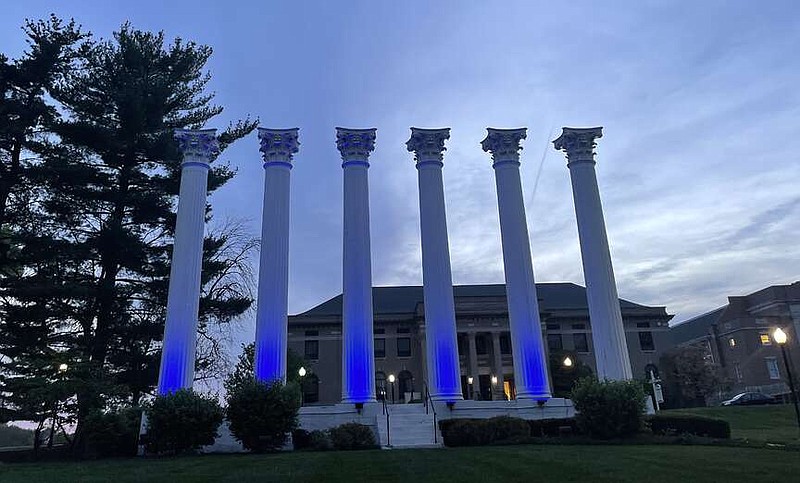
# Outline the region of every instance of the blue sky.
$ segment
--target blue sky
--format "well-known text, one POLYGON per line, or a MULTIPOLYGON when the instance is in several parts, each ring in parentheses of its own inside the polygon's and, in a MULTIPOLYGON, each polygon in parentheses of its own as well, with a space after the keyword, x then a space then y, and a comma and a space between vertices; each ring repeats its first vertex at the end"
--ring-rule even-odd
MULTIPOLYGON (((502 283, 502 259, 493 174, 488 156, 479 149, 487 127, 529 127, 521 165, 537 281, 583 281, 566 159, 549 144, 564 126, 605 126, 598 148, 597 167, 620 296, 642 303, 666 306, 680 320, 726 303, 726 295, 747 293, 769 285, 800 280, 800 158, 797 145, 800 125, 800 5, 793 1, 570 1, 356 1, 230 2, 208 1, 99 1, 47 2, 32 0, 6 2, 0 21, 0 50, 15 57, 25 47, 19 27, 25 17, 71 16, 97 36, 107 37, 127 19, 139 29, 157 30, 213 46, 211 87, 226 110, 212 128, 249 114, 260 117, 263 127, 300 127, 301 145, 292 174, 290 312, 300 312, 341 291, 342 173, 334 141, 334 126, 378 128, 370 172, 373 275, 375 285, 421 284, 421 270, 416 171, 404 145, 411 127, 452 127, 444 171, 454 283, 502 283)), ((241 174, 212 197, 216 218, 244 219, 254 234, 259 234, 263 176, 255 133, 230 148, 223 157, 241 174)))

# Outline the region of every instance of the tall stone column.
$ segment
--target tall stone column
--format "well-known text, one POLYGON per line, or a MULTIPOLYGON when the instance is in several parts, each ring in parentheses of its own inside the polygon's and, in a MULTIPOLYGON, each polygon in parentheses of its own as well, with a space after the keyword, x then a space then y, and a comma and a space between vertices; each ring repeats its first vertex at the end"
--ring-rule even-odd
POLYGON ((174 133, 183 157, 174 244, 170 272, 166 320, 158 387, 158 393, 163 395, 185 388, 191 388, 193 384, 201 278, 202 252, 203 248, 209 163, 219 150, 214 129, 200 130, 180 130, 174 133))
POLYGON ((553 142, 556 149, 566 152, 570 172, 580 243, 597 369, 598 379, 623 380, 632 378, 632 373, 613 269, 596 175, 594 157, 595 139, 602 137, 602 127, 578 129, 565 127, 560 137, 553 142))
POLYGON ((520 141, 527 138, 526 129, 497 129, 489 128, 487 137, 481 142, 483 150, 491 153, 495 175, 501 232, 505 276, 514 369, 514 379, 517 399, 547 400, 551 397, 538 303, 519 167, 520 141))
POLYGON ((258 132, 265 176, 257 307, 254 372, 257 379, 263 381, 286 380, 288 295, 289 216, 290 210, 290 174, 293 156, 299 150, 298 129, 273 129, 259 128, 258 132))
POLYGON ((442 401, 454 401, 463 399, 461 390, 454 303, 442 174, 444 143, 450 137, 449 128, 439 129, 421 129, 411 127, 411 139, 406 143, 408 151, 414 152, 418 171, 423 277, 428 382, 432 399, 442 401))
POLYGON ((343 281, 342 403, 361 403, 375 401, 375 380, 370 235, 369 196, 368 181, 369 155, 374 149, 376 129, 352 129, 336 128, 337 147, 341 155, 344 180, 343 281))

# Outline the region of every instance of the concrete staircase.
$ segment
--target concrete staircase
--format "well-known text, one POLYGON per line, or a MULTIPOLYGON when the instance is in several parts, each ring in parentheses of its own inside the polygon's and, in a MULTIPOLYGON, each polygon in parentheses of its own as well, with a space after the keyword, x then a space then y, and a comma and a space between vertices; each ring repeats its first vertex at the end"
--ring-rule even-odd
POLYGON ((396 404, 387 406, 389 417, 389 426, 387 431, 386 414, 379 413, 377 417, 377 425, 380 445, 384 448, 408 448, 431 447, 442 447, 441 435, 438 428, 434 426, 434 416, 432 411, 426 414, 424 404, 396 404))

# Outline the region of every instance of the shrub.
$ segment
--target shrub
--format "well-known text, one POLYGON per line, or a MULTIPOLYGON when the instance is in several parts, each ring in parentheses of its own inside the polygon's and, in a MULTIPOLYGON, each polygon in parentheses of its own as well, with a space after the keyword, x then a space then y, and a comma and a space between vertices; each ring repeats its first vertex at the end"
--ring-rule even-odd
POLYGON ((147 452, 159 454, 177 454, 191 450, 196 450, 203 446, 212 444, 218 435, 217 431, 223 420, 223 411, 216 399, 196 393, 189 389, 182 389, 170 394, 158 396, 146 410, 147 420, 147 431, 143 438, 147 452))
POLYGON ((332 444, 330 436, 328 432, 319 430, 314 430, 309 433, 310 443, 310 449, 317 451, 326 451, 332 449, 332 444))
POLYGON ((301 450, 306 449, 311 447, 311 437, 310 432, 302 429, 296 429, 291 433, 292 437, 293 450, 301 450))
POLYGON ((726 439, 730 438, 731 433, 730 424, 724 420, 699 416, 689 415, 670 415, 659 414, 649 417, 647 420, 651 429, 654 434, 665 435, 681 435, 688 434, 692 435, 726 439))
POLYGON ((527 422, 530 428, 530 435, 533 437, 555 437, 560 436, 566 431, 574 435, 579 432, 575 418, 563 418, 561 419, 551 419, 529 420, 527 422))
POLYGON ((491 431, 490 442, 495 443, 513 442, 527 439, 530 435, 530 427, 527 421, 523 419, 506 416, 500 416, 485 420, 484 423, 487 427, 487 430, 491 431))
POLYGON ((577 411, 576 420, 580 429, 584 432, 595 438, 605 439, 628 436, 636 433, 641 429, 645 407, 645 394, 640 382, 634 381, 598 381, 593 378, 584 378, 577 382, 571 393, 571 398, 577 411))
POLYGON ((103 412, 97 411, 88 415, 82 429, 87 446, 87 454, 96 457, 108 457, 135 456, 138 450, 137 443, 140 428, 142 409, 137 407, 128 407, 112 411, 103 412))
POLYGON ((301 398, 296 384, 285 385, 279 381, 265 383, 252 379, 233 386, 227 396, 227 416, 231 433, 245 448, 255 452, 275 451, 286 444, 288 434, 297 428, 300 403, 301 398))
POLYGON ((346 423, 329 430, 330 438, 334 449, 341 450, 372 449, 378 446, 372 429, 368 426, 356 423, 346 423))

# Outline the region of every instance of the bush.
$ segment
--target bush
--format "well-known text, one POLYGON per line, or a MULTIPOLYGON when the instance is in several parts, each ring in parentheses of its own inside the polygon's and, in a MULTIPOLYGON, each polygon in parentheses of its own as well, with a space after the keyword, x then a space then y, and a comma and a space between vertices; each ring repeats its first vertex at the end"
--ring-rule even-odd
POLYGON ((490 443, 496 443, 513 442, 527 439, 530 435, 530 428, 528 422, 524 419, 505 416, 500 416, 485 420, 484 423, 491 432, 490 439, 490 443))
POLYGON ((287 441, 287 435, 298 427, 298 413, 301 402, 299 390, 296 384, 285 385, 280 381, 266 383, 252 379, 233 386, 227 396, 227 416, 231 433, 245 448, 254 452, 274 451, 283 447, 287 441))
POLYGON ((378 447, 373 431, 369 426, 356 423, 346 423, 329 430, 330 438, 334 449, 341 450, 373 449, 378 447))
POLYGON ((302 429, 295 429, 292 433, 292 442, 294 450, 301 450, 306 449, 311 447, 311 436, 310 432, 302 429))
POLYGON ((593 378, 584 378, 577 382, 571 393, 571 398, 577 411, 576 420, 579 428, 584 432, 595 438, 605 439, 628 436, 636 433, 641 429, 645 407, 645 394, 640 382, 634 381, 598 381, 593 378))
POLYGON ((196 393, 189 389, 182 389, 171 394, 158 396, 146 410, 147 420, 147 433, 142 437, 147 452, 158 454, 177 454, 191 450, 196 450, 205 445, 213 444, 218 435, 217 431, 223 420, 223 411, 216 399, 196 393))
POLYGON ((564 418, 560 419, 551 419, 529 420, 527 422, 530 428, 530 435, 533 437, 555 437, 560 436, 566 431, 574 435, 579 433, 577 423, 575 418, 564 418))
POLYGON ((659 414, 651 416, 647 420, 652 432, 661 435, 682 435, 686 434, 716 438, 729 439, 731 435, 730 424, 724 420, 699 416, 689 415, 668 415, 659 414))
POLYGON ((142 409, 137 407, 127 407, 115 411, 99 412, 93 412, 87 416, 82 429, 87 446, 87 454, 94 457, 112 457, 135 456, 138 450, 137 443, 140 428, 142 409))
POLYGON ((438 422, 444 444, 449 447, 464 446, 476 446, 492 444, 501 444, 527 441, 530 435, 530 427, 528 422, 523 419, 503 416, 486 419, 448 419, 438 422))
POLYGON ((317 451, 324 451, 331 450, 333 446, 331 440, 329 433, 327 431, 316 430, 309 432, 310 444, 310 449, 317 451))

